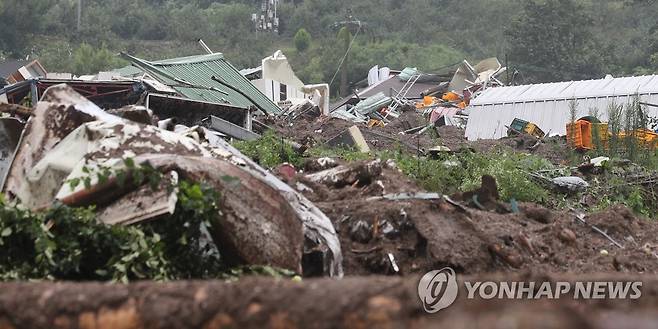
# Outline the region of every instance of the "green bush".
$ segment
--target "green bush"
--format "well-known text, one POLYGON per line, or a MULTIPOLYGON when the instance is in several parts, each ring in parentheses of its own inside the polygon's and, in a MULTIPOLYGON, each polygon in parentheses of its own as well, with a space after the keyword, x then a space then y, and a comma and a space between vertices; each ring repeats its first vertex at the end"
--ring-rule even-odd
POLYGON ((296 166, 301 165, 303 159, 283 138, 279 137, 269 130, 259 139, 252 141, 240 141, 235 143, 234 146, 244 154, 249 157, 262 166, 268 168, 272 168, 284 163, 290 163, 296 166))
POLYGON ((311 43, 311 36, 306 29, 302 28, 297 31, 297 32, 294 37, 293 41, 296 49, 300 52, 304 52, 310 47, 311 43))
POLYGON ((176 213, 169 218, 131 226, 110 226, 98 223, 92 208, 72 208, 60 205, 41 213, 34 213, 6 203, 0 199, 0 259, 0 280, 50 279, 75 280, 112 280, 124 282, 141 279, 163 280, 217 278, 225 274, 219 256, 210 245, 202 243, 202 226, 209 226, 218 212, 216 203, 217 195, 212 189, 196 184, 182 182, 179 186, 179 200, 176 213))

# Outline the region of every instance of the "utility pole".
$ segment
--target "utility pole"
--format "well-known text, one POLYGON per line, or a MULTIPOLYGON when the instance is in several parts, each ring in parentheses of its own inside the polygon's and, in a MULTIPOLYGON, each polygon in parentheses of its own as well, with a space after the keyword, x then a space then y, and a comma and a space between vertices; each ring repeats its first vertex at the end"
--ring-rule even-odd
POLYGON ((348 93, 348 70, 347 70, 349 59, 349 53, 356 38, 365 26, 365 24, 359 20, 355 19, 350 9, 347 9, 346 21, 336 22, 331 27, 335 29, 339 29, 339 33, 338 37, 344 44, 346 52, 340 63, 336 72, 329 85, 332 85, 339 71, 341 72, 339 91, 340 96, 346 96, 348 93), (351 30, 355 28, 357 30, 353 36, 351 30))
POLYGON ((81 28, 82 7, 82 0, 78 0, 77 17, 77 32, 80 32, 81 28))

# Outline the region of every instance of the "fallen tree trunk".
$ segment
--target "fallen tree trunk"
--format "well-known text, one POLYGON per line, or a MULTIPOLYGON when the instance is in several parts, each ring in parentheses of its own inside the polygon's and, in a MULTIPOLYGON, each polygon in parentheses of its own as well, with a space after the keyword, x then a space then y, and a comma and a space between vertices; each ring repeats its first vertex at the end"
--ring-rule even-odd
POLYGON ((306 176, 307 179, 313 182, 318 183, 337 188, 342 188, 342 187, 360 183, 365 185, 370 183, 375 178, 382 174, 382 164, 380 159, 365 163, 359 163, 355 165, 347 166, 339 166, 319 172, 307 175, 306 176))
POLYGON ((541 324, 542 328, 653 328, 658 318, 655 307, 658 302, 658 277, 620 275, 616 274, 582 275, 535 275, 528 273, 463 278, 468 281, 491 280, 550 282, 561 281, 643 281, 643 297, 638 300, 586 300, 575 301, 567 297, 555 300, 498 300, 466 299, 467 294, 461 279, 459 297, 452 306, 434 315, 424 313, 417 294, 418 277, 394 278, 378 277, 310 280, 300 283, 284 280, 247 278, 234 283, 218 282, 182 282, 162 284, 147 282, 125 285, 57 283, 12 283, 0 284, 0 329, 29 328, 103 328, 124 329, 157 328, 425 328, 471 328, 476 327, 499 328, 530 328, 541 324))

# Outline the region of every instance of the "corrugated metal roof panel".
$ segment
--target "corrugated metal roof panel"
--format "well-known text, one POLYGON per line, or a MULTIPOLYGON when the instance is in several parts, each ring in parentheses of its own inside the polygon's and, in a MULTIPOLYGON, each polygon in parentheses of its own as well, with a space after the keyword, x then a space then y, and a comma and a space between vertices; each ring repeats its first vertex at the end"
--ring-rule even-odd
POLYGON ((504 87, 490 88, 485 91, 470 104, 474 105, 481 105, 526 102, 565 99, 620 96, 638 94, 642 95, 658 93, 658 75, 615 78, 592 80, 574 81, 540 84, 504 87))
POLYGON ((152 74, 164 83, 172 87, 186 97, 195 100, 229 104, 234 106, 246 108, 253 106, 264 109, 268 113, 277 114, 281 112, 280 108, 263 94, 223 57, 221 53, 170 59, 151 62, 132 57, 136 65, 152 74), (213 77, 223 81, 226 85, 214 80, 213 77))

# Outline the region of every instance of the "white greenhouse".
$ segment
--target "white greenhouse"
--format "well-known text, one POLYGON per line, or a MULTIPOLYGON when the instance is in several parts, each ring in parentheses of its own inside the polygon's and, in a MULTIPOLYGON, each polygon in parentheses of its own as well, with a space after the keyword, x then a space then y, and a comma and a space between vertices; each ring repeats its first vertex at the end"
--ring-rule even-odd
MULTIPOLYGON (((570 104, 577 103, 577 117, 587 116, 594 112, 598 113, 598 118, 606 122, 608 109, 611 104, 624 105, 631 103, 634 97, 639 96, 641 102, 652 104, 658 104, 658 75, 647 76, 616 78, 608 77, 598 80, 576 81, 516 86, 489 88, 472 101, 468 109, 470 115, 466 130, 466 136, 469 140, 488 139, 498 139, 506 136, 507 128, 516 117, 537 124, 543 131, 552 136, 566 134, 566 124, 571 120, 570 104)), ((654 117, 658 116, 658 107, 647 107, 649 115, 654 117)))

